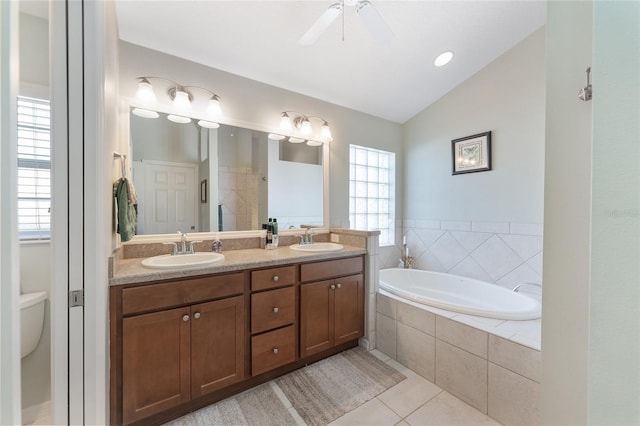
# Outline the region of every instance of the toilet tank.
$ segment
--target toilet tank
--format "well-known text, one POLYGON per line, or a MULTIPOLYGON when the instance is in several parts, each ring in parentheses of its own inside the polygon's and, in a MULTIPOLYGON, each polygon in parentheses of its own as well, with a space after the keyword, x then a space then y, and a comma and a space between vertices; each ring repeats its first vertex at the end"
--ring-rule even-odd
POLYGON ((21 358, 22 358, 34 351, 38 344, 42 333, 44 321, 45 303, 47 296, 47 292, 35 292, 20 295, 21 342, 21 358))

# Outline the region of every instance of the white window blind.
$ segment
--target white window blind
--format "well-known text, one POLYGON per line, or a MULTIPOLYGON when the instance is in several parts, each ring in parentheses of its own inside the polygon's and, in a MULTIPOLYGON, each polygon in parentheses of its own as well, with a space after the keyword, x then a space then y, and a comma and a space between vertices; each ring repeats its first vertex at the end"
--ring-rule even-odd
POLYGON ((20 239, 46 239, 50 237, 51 174, 50 112, 50 101, 24 97, 18 97, 17 103, 18 147, 18 227, 20 239))
POLYGON ((381 230, 379 242, 381 246, 394 244, 395 230, 395 153, 354 145, 350 145, 350 205, 349 210, 351 226, 356 229, 369 230, 381 230))

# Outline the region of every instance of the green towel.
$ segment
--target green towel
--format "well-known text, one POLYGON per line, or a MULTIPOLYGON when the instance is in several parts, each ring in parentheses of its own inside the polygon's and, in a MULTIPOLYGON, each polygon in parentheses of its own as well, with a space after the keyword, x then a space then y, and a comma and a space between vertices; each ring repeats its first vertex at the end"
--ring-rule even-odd
POLYGON ((115 194, 118 208, 118 222, 117 231, 120 235, 123 242, 130 240, 135 234, 137 224, 136 211, 135 206, 129 203, 129 196, 128 183, 126 178, 121 178, 118 182, 116 192, 115 194))

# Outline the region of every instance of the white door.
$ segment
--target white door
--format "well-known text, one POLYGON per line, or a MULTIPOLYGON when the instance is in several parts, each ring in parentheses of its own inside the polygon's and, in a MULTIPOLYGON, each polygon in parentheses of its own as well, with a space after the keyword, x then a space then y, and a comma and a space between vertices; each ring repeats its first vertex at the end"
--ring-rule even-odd
POLYGON ((198 174, 197 166, 162 162, 144 161, 137 165, 134 180, 135 185, 142 194, 142 199, 139 204, 139 233, 151 234, 175 233, 178 229, 184 232, 198 231, 198 223, 196 189, 196 182, 198 174), (141 175, 143 176, 143 180, 135 178, 141 175))

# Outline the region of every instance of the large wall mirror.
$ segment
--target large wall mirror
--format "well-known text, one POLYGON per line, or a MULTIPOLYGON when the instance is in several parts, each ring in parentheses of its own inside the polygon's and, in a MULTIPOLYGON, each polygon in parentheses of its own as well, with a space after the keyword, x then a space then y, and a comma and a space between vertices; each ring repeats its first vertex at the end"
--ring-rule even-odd
POLYGON ((295 144, 285 140, 271 140, 265 132, 222 124, 216 129, 200 127, 194 119, 188 123, 176 123, 168 120, 166 114, 160 113, 158 118, 146 118, 129 114, 130 158, 133 174, 132 178, 138 194, 138 235, 175 233, 179 229, 185 232, 204 232, 257 230, 272 217, 277 218, 280 229, 298 228, 302 226, 324 226, 324 175, 326 158, 323 145, 311 146, 304 143, 295 144))

